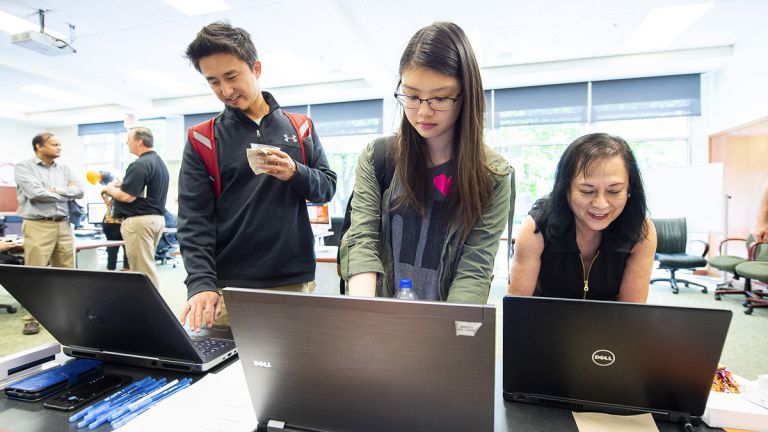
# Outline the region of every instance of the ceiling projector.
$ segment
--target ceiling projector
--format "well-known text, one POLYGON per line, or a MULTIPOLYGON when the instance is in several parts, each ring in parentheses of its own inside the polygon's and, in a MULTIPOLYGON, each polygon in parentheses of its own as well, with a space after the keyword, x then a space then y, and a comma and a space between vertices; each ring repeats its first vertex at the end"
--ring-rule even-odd
POLYGON ((75 53, 76 51, 69 43, 43 32, 33 31, 24 32, 12 35, 11 42, 16 45, 48 56, 56 56, 75 53))

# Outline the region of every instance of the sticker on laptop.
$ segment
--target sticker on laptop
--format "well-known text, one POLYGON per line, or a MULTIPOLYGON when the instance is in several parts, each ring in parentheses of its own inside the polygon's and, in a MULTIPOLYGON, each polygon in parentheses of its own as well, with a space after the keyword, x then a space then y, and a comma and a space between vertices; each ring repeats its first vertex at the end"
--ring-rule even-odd
POLYGON ((479 322, 455 321, 456 336, 475 336, 477 332, 483 323, 479 322))

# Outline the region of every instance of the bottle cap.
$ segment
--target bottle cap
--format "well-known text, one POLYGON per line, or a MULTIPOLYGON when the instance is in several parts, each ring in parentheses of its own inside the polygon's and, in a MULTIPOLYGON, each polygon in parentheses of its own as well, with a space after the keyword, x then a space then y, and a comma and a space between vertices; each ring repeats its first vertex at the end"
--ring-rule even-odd
POLYGON ((401 278, 399 282, 399 287, 402 288, 412 288, 412 280, 408 278, 401 278))

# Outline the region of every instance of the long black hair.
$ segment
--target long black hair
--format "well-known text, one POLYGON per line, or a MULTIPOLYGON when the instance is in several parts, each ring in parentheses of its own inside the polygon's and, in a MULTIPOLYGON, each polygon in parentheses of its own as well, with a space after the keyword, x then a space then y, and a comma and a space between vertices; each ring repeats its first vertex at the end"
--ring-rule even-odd
POLYGON ((574 215, 568 203, 568 195, 573 179, 580 173, 588 176, 589 172, 599 164, 612 157, 621 156, 628 173, 628 199, 622 212, 605 230, 606 236, 621 244, 634 244, 648 236, 648 229, 645 222, 648 209, 641 175, 635 158, 626 141, 619 137, 601 133, 593 133, 578 138, 568 146, 558 162, 553 189, 549 195, 536 201, 533 206, 531 212, 540 214, 539 218, 548 238, 559 239, 567 232, 573 229, 574 215))
MULTIPOLYGON (((464 239, 480 219, 492 198, 493 188, 490 175, 491 169, 487 166, 483 134, 483 116, 485 108, 485 100, 479 67, 468 38, 458 25, 448 22, 437 22, 421 29, 412 37, 402 55, 399 66, 400 75, 409 68, 424 68, 454 77, 458 80, 461 86, 461 104, 453 108, 461 110, 454 125, 454 141, 452 145, 452 158, 450 162, 454 177, 447 200, 447 214, 451 215, 451 221, 459 226, 459 231, 464 239)), ((398 135, 398 145, 396 155, 399 181, 405 186, 405 194, 395 207, 404 203, 424 215, 429 188, 428 152, 423 138, 403 115, 398 135)))

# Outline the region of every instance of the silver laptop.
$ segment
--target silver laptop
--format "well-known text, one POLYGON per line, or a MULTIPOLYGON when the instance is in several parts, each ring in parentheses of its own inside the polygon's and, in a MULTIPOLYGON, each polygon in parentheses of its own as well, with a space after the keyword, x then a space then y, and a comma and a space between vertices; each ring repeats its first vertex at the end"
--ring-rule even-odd
POLYGON ((704 410, 732 316, 731 311, 625 303, 508 296, 503 299, 503 389, 505 399, 566 408, 579 411, 590 410, 621 414, 650 413, 658 420, 698 423, 704 410))
POLYGON ((105 361, 154 368, 197 373, 206 371, 230 357, 236 354, 234 341, 220 338, 190 337, 147 277, 140 273, 0 265, 0 284, 40 322, 62 346, 64 353, 75 357, 99 359, 105 361))
POLYGON ((294 430, 309 431, 492 431, 494 418, 495 308, 490 305, 468 305, 320 295, 235 288, 224 288, 224 297, 259 427, 269 426, 294 430))

